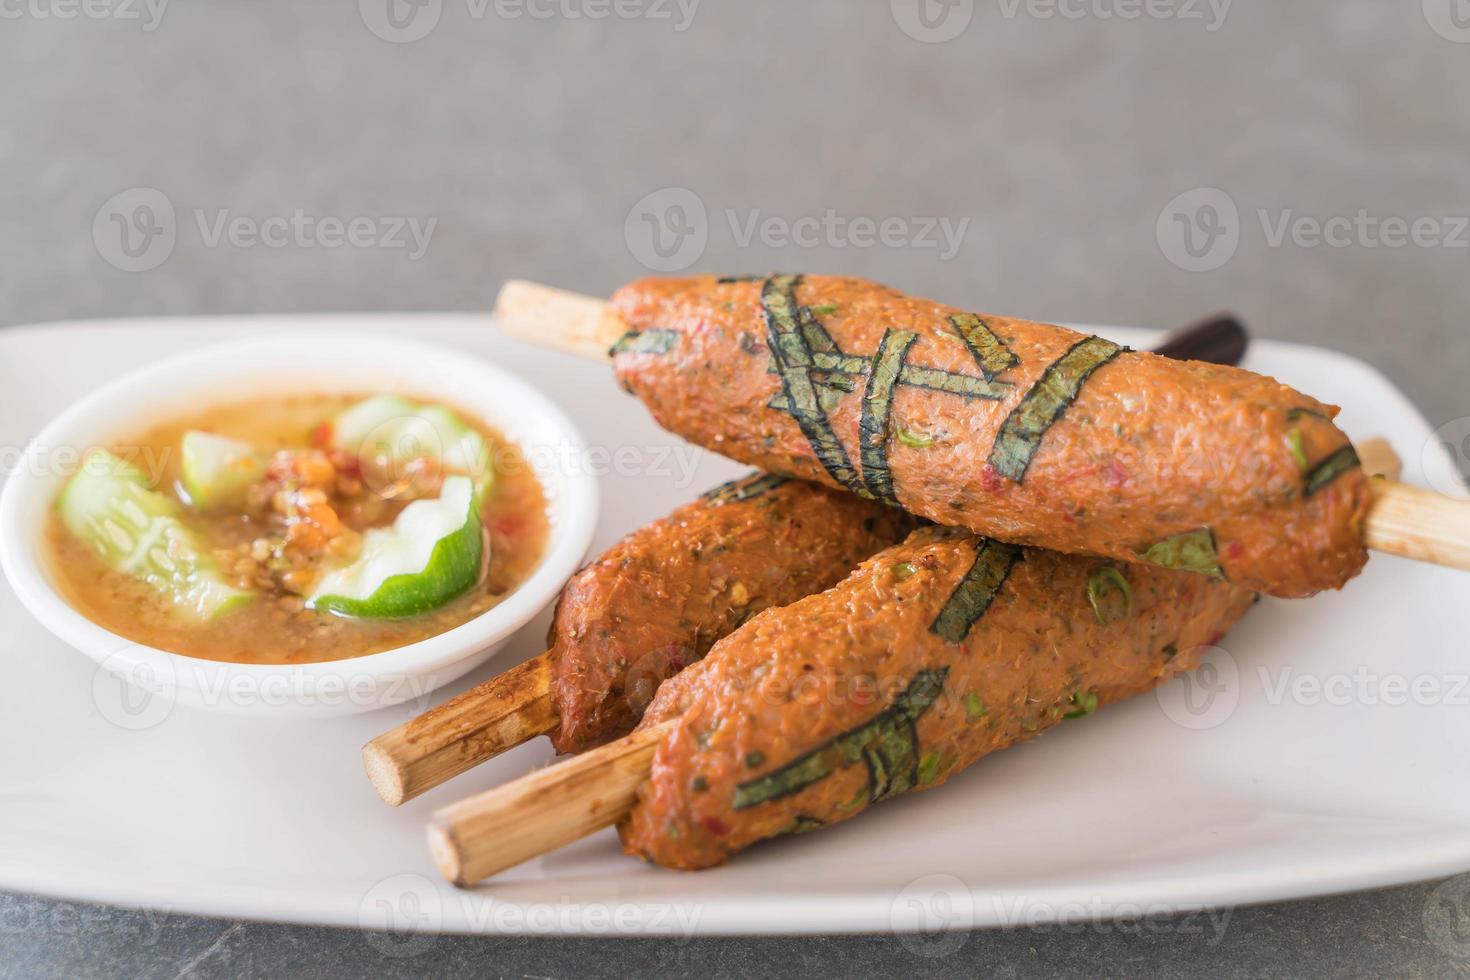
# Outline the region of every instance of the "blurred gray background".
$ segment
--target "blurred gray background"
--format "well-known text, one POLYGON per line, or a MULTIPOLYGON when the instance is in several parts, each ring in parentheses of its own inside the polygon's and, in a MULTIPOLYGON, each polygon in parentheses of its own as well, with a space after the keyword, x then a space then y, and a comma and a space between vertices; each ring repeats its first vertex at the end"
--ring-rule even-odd
MULTIPOLYGON (((199 0, 0 0, 0 317, 7 324, 90 317, 292 311, 487 309, 504 277, 525 277, 599 294, 652 270, 851 272, 970 308, 1071 322, 1170 326, 1220 308, 1239 312, 1258 336, 1330 346, 1370 361, 1401 386, 1435 426, 1468 415, 1470 272, 1470 4, 1463 0, 893 0, 324 0, 293 5, 199 0)), ((723 975, 748 971, 1288 975, 1322 972, 1436 975, 1470 970, 1469 950, 1424 933, 1425 887, 1240 912, 1222 943, 1174 932, 977 935, 945 959, 918 958, 892 938, 645 944, 447 939, 413 962, 380 962, 358 935, 185 919, 152 920, 21 897, 0 899, 0 976, 97 972, 159 976, 450 970, 553 976, 661 970, 723 975)))

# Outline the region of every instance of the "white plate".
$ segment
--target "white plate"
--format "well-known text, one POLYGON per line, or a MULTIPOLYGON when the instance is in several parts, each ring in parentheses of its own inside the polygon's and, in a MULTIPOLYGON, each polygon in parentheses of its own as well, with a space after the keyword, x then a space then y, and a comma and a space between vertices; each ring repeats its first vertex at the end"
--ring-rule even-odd
MULTIPOLYGON (((234 917, 420 931, 631 933, 799 933, 878 931, 1134 916, 1393 884, 1470 869, 1470 665, 1463 653, 1470 622, 1470 576, 1379 555, 1345 591, 1300 602, 1264 601, 1226 641, 1210 685, 1180 682, 983 761, 939 791, 891 801, 847 825, 754 848, 727 867, 702 873, 667 872, 623 857, 610 830, 463 893, 439 882, 422 839, 426 815, 442 803, 512 778, 551 758, 545 740, 521 748, 395 811, 381 805, 360 771, 359 745, 422 707, 412 704, 358 717, 270 724, 174 709, 155 725, 133 731, 116 682, 48 634, 0 590, 0 887, 64 897, 234 917)), ((744 468, 693 450, 655 428, 637 401, 618 390, 605 366, 503 340, 486 317, 397 315, 141 320, 0 331, 0 440, 8 469, 28 437, 66 404, 108 378, 167 353, 269 331, 330 330, 395 333, 459 347, 523 373, 567 409, 593 446, 609 452, 597 549, 744 468)), ((1451 479, 1452 467, 1409 402, 1372 368, 1337 353, 1259 341, 1247 364, 1345 407, 1340 421, 1352 436, 1387 435, 1404 454, 1409 482, 1451 479)), ((492 661, 439 695, 452 693, 542 649, 544 614, 492 661)), ((383 937, 384 949, 411 953, 422 936, 383 937)), ((1101 330, 1120 341, 1147 346, 1149 331, 1101 330)))

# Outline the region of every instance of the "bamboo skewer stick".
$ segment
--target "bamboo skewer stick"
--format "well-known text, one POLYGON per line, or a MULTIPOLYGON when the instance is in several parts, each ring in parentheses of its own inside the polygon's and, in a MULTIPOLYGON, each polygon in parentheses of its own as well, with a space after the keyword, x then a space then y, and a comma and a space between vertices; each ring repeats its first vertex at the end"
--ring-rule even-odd
POLYGON ((434 814, 427 833, 431 854, 442 874, 457 885, 468 885, 617 823, 634 805, 639 786, 648 778, 655 749, 675 723, 666 721, 441 809, 434 814))
MULTIPOLYGON (((1373 480, 1375 503, 1366 520, 1365 542, 1371 550, 1470 571, 1470 504, 1430 491, 1387 480, 1373 480)), ((506 282, 497 301, 496 318, 499 330, 515 338, 606 361, 610 359, 607 350, 629 328, 601 300, 520 280, 506 282)))
POLYGON ((497 298, 495 316, 499 330, 513 337, 597 360, 610 361, 609 349, 629 328, 601 299, 521 280, 509 280, 503 286, 497 298))
POLYGON ((1370 482, 1375 501, 1365 531, 1365 539, 1369 549, 1448 567, 1470 569, 1470 505, 1425 488, 1395 483, 1376 478, 1370 482))
POLYGON ((395 807, 502 752, 557 728, 559 719, 551 693, 552 669, 550 653, 544 653, 463 693, 403 725, 372 740, 363 749, 364 766, 373 785, 384 801, 395 807))

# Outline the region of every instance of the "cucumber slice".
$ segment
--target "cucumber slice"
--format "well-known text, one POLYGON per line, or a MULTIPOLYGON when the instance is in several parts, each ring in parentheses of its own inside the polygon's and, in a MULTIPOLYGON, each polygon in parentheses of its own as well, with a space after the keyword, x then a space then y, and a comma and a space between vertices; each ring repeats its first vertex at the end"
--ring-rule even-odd
POLYGON ((376 619, 397 619, 418 615, 438 607, 464 593, 479 580, 484 546, 479 509, 479 497, 470 478, 456 475, 445 480, 439 498, 414 501, 402 510, 391 527, 370 529, 364 533, 360 556, 351 564, 324 574, 318 581, 308 601, 309 607, 353 617, 376 619))
POLYGON ((58 498, 57 507, 64 526, 76 537, 93 545, 105 563, 144 582, 171 602, 171 608, 190 619, 208 620, 233 612, 255 597, 228 584, 200 546, 193 532, 179 520, 177 504, 167 496, 149 489, 143 472, 108 452, 98 450, 89 455, 58 498))
POLYGON ((237 505, 242 502, 247 488, 263 477, 267 464, 265 457, 248 442, 198 430, 188 430, 181 439, 181 482, 191 504, 199 509, 211 509, 237 505))
POLYGON ((384 395, 367 399, 340 413, 331 423, 331 446, 356 455, 365 462, 401 476, 404 465, 413 459, 427 457, 438 460, 447 472, 471 476, 483 497, 493 483, 494 475, 487 446, 482 436, 453 412, 439 405, 418 403, 397 395, 384 395))

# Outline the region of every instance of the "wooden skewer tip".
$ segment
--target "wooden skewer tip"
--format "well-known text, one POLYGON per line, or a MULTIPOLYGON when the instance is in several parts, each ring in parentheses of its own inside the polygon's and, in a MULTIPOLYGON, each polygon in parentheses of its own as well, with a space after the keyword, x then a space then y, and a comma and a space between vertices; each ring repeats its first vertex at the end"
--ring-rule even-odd
POLYGON ((430 852, 445 878, 458 885, 469 885, 617 823, 636 804, 638 789, 649 776, 656 747, 675 725, 668 720, 477 795, 442 808, 434 814, 427 834, 430 852))
POLYGON ((365 771, 369 780, 382 800, 390 806, 398 806, 407 801, 408 797, 402 771, 387 749, 375 740, 363 746, 362 757, 365 771))
POLYGON ((427 841, 431 856, 442 876, 447 880, 459 887, 466 887, 472 883, 466 880, 464 866, 460 858, 461 850, 454 841, 452 828, 437 816, 428 823, 426 830, 427 841))
POLYGON ((555 730, 559 722, 551 689, 553 673, 550 653, 544 653, 486 681, 367 743, 362 750, 364 769, 382 800, 395 807, 490 759, 533 738, 555 730))

